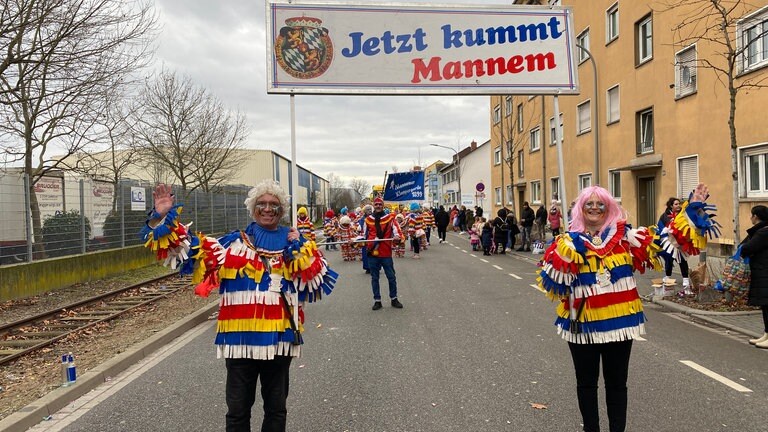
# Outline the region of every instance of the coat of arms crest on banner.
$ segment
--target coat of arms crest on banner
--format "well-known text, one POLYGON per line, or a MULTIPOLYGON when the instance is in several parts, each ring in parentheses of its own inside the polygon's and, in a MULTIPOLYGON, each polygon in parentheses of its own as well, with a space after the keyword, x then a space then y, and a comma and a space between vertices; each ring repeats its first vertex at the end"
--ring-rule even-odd
POLYGON ((327 29, 323 27, 321 19, 310 17, 295 17, 286 19, 286 26, 281 28, 275 44, 275 54, 278 63, 283 70, 294 78, 303 79, 311 79, 321 76, 329 67, 333 58, 333 46, 327 29))

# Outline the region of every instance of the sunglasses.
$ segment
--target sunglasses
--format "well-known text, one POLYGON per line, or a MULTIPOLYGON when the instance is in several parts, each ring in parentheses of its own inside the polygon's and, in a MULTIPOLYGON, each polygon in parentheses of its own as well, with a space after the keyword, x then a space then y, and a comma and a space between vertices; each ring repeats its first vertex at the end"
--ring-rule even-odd
POLYGON ((583 208, 588 209, 597 209, 603 211, 604 211, 606 207, 604 203, 600 202, 596 202, 590 201, 584 203, 583 208))

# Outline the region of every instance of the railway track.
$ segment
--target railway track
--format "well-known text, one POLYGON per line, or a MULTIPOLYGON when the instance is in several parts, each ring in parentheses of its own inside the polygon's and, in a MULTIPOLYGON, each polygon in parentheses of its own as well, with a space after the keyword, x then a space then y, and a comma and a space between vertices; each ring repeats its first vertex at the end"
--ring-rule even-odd
POLYGON ((189 279, 174 274, 157 278, 88 298, 77 302, 16 321, 0 325, 0 366, 48 346, 72 334, 111 320, 132 310, 173 294, 189 286, 189 279))

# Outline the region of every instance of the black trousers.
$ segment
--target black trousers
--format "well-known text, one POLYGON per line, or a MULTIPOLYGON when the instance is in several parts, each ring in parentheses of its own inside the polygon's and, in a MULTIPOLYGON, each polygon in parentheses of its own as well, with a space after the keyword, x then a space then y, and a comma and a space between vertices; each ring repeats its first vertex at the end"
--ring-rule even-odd
POLYGON ((446 235, 447 227, 443 227, 439 226, 437 227, 439 240, 441 240, 445 241, 446 239, 446 235))
POLYGON ((261 377, 261 393, 263 401, 264 415, 261 432, 282 432, 286 430, 287 407, 286 402, 289 389, 289 370, 292 357, 282 356, 277 356, 272 360, 232 359, 226 359, 227 376, 226 381, 226 401, 228 409, 226 416, 226 432, 250 432, 251 410, 255 402, 257 380, 261 377))
POLYGON ((411 237, 411 246, 415 255, 418 255, 420 252, 420 239, 416 237, 411 237))
POLYGON ((569 343, 569 345, 576 374, 578 402, 584 425, 584 432, 600 432, 598 408, 598 384, 600 369, 600 363, 602 358, 606 405, 609 421, 609 432, 624 432, 626 425, 627 399, 627 382, 629 362, 632 344, 632 340, 599 344, 579 344, 569 343))
MULTIPOLYGON (((674 262, 673 258, 669 256, 665 256, 665 275, 668 277, 672 275, 672 271, 674 262)), ((687 261, 683 258, 681 258, 679 263, 678 263, 681 271, 682 277, 687 278, 689 277, 689 267, 687 261)))
POLYGON ((768 333, 768 305, 761 306, 765 334, 766 333, 768 333))

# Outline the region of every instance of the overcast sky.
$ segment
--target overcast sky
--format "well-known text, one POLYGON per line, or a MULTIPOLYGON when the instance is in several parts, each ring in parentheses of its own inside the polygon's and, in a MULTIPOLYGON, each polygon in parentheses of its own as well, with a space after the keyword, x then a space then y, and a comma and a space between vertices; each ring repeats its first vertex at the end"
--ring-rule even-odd
MULTIPOLYGON (((382 184, 385 171, 407 170, 420 161, 424 167, 438 159, 449 161, 454 154, 450 150, 429 146, 433 143, 464 149, 473 140, 482 143, 489 139, 489 98, 485 96, 347 96, 297 95, 295 99, 296 113, 297 160, 300 165, 323 177, 332 172, 346 181, 354 177, 363 178, 371 184, 382 184)), ((231 108, 238 108, 246 113, 252 127, 248 148, 271 149, 290 159, 290 97, 285 95, 270 95, 266 94, 265 2, 258 0, 157 0, 162 27, 157 54, 157 63, 185 75, 212 92, 231 108)), ((489 3, 481 0, 421 0, 417 3, 456 4, 489 3)))

